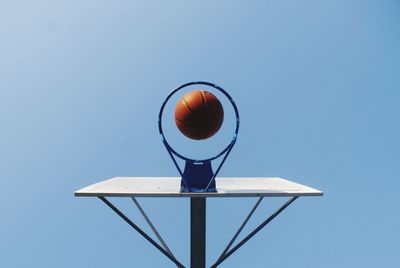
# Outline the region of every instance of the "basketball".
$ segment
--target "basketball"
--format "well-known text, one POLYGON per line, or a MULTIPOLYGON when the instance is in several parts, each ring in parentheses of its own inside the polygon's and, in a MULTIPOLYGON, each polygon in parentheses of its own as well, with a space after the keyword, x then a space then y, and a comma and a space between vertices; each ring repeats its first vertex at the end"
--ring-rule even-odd
POLYGON ((211 137, 219 130, 223 122, 224 114, 223 108, 221 103, 215 95, 208 91, 202 90, 195 90, 185 94, 178 102, 175 109, 175 122, 177 127, 183 135, 191 139, 198 140, 203 140, 211 137))

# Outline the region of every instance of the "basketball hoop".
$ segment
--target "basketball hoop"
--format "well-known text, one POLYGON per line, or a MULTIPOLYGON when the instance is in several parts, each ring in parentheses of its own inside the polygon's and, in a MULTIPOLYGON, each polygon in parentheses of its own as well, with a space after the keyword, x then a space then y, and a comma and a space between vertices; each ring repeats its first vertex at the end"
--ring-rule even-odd
POLYGON ((175 89, 167 96, 160 109, 158 120, 158 127, 163 143, 182 178, 181 185, 181 192, 216 192, 215 179, 229 154, 236 142, 239 129, 239 113, 236 105, 232 97, 224 89, 217 85, 207 82, 200 81, 196 82, 190 82, 182 85, 175 89), (228 145, 219 153, 212 157, 204 159, 194 159, 177 152, 168 142, 164 134, 162 126, 162 118, 165 106, 172 96, 181 90, 192 85, 205 85, 213 88, 219 91, 229 100, 233 107, 236 119, 236 125, 232 139, 228 145), (212 172, 211 161, 223 156, 223 157, 215 172, 212 172), (185 161, 185 167, 183 173, 174 157, 175 156, 185 161))

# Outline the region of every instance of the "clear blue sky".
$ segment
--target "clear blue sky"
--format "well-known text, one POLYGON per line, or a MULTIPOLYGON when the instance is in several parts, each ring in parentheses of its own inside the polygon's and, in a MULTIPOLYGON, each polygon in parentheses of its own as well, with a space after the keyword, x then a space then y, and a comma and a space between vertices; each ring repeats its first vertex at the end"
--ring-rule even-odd
MULTIPOLYGON (((223 267, 353 267, 400 267, 399 164, 400 140, 400 4, 399 0, 277 1, 200 1, 77 1, 4 1, 0 5, 0 176, 2 192, 0 196, 0 267, 174 267, 101 202, 93 198, 73 198, 73 192, 86 185, 115 176, 173 176, 178 175, 157 134, 157 113, 161 103, 170 90, 184 82, 202 80, 218 83, 229 91, 239 106, 242 124, 237 144, 221 172, 223 176, 279 176, 318 188, 325 192, 324 198, 300 198, 268 227, 224 263, 223 267)), ((178 257, 187 265, 189 258, 188 214, 189 199, 142 199, 143 206, 178 257)), ((254 202, 254 199, 213 199, 208 202, 208 264, 216 258, 254 202)), ((253 227, 284 199, 269 199, 264 202, 248 227, 253 227)), ((114 200, 142 226, 146 225, 128 200, 114 200)))

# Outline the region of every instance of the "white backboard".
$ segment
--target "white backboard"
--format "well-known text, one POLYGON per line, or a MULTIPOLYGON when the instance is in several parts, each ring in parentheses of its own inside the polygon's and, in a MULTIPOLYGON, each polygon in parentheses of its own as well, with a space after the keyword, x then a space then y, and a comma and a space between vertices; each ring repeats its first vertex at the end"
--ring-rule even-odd
POLYGON ((216 177, 216 184, 217 192, 195 193, 180 193, 181 178, 175 177, 116 177, 83 188, 75 192, 75 196, 111 196, 146 197, 237 197, 248 197, 261 196, 266 197, 271 196, 323 196, 322 192, 316 189, 280 178, 257 177, 245 178, 238 178, 216 177))

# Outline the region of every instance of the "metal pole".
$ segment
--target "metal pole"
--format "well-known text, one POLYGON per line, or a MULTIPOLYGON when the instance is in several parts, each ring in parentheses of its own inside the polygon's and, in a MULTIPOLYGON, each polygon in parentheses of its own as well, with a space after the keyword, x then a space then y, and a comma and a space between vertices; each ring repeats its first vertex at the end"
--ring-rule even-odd
POLYGON ((205 268, 206 262, 206 197, 191 197, 191 252, 191 268, 205 268))

